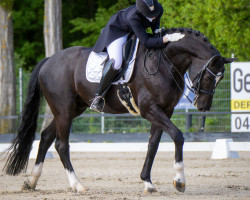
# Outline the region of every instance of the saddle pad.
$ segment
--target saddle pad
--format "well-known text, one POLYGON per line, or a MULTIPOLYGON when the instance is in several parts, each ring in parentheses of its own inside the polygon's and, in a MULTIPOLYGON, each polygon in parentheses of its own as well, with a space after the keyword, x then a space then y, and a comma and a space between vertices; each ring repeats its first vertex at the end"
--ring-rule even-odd
MULTIPOLYGON (((95 83, 99 83, 102 76, 102 73, 104 65, 104 61, 108 56, 108 54, 106 52, 96 53, 92 51, 89 56, 87 63, 86 70, 86 79, 90 82, 95 83)), ((137 37, 136 41, 136 45, 134 53, 132 58, 127 69, 127 70, 124 75, 125 79, 122 78, 116 82, 112 83, 113 84, 123 83, 127 83, 130 79, 132 75, 134 67, 134 63, 138 46, 139 42, 139 40, 137 37)))

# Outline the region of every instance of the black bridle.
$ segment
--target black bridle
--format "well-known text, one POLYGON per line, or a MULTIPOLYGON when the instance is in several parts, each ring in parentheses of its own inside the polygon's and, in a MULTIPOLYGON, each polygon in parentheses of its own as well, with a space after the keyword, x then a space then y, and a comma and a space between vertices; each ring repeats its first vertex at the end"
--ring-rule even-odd
MULTIPOLYGON (((183 77, 179 71, 175 66, 170 60, 163 49, 161 49, 161 56, 163 53, 163 55, 173 67, 182 79, 184 83, 191 92, 195 94, 195 96, 194 101, 190 100, 190 98, 186 95, 185 94, 183 90, 179 85, 177 81, 174 77, 171 70, 169 69, 171 75, 176 84, 182 93, 188 100, 191 104, 196 105, 196 102, 200 93, 205 93, 205 94, 213 96, 217 85, 221 79, 224 73, 224 69, 223 72, 216 74, 213 73, 208 67, 213 60, 218 57, 222 57, 221 56, 220 54, 216 54, 211 57, 200 70, 192 81, 192 82, 193 85, 191 89, 186 83, 183 77), (208 71, 209 73, 215 77, 215 84, 212 91, 208 91, 204 90, 201 89, 201 80, 204 73, 204 71, 208 71), (193 82, 195 81, 196 81, 194 85, 193 82)), ((156 74, 158 72, 159 68, 159 64, 158 63, 157 71, 151 74, 152 75, 156 74)), ((145 63, 144 65, 144 66, 146 70, 145 63)), ((165 62, 164 58, 163 61, 165 62)))
POLYGON ((218 57, 222 57, 221 56, 220 54, 215 54, 217 55, 212 56, 206 63, 192 81, 193 84, 195 82, 193 81, 197 81, 193 85, 192 88, 194 91, 196 95, 200 93, 204 93, 208 95, 214 95, 216 87, 219 82, 221 78, 224 74, 224 69, 223 72, 216 74, 213 73, 208 67, 213 60, 218 57), (212 91, 208 91, 200 89, 201 84, 201 80, 203 75, 205 71, 207 71, 212 75, 215 77, 215 83, 212 91))

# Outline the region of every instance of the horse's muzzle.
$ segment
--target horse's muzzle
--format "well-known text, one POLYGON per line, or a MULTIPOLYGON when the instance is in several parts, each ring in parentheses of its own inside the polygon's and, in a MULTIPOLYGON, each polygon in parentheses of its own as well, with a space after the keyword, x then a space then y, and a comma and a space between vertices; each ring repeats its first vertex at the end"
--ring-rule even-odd
POLYGON ((205 112, 210 110, 211 106, 211 104, 207 104, 207 101, 206 101, 199 99, 199 95, 197 95, 194 97, 193 104, 200 112, 205 112))

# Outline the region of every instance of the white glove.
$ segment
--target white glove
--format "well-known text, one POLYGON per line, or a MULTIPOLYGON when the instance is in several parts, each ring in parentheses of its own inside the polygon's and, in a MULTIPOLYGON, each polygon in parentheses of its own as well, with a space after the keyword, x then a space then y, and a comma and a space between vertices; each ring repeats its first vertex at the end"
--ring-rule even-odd
POLYGON ((161 33, 162 29, 160 27, 158 30, 157 28, 154 32, 155 34, 160 33, 161 33))
POLYGON ((158 29, 157 29, 153 32, 156 34, 161 33, 163 29, 164 30, 166 29, 163 27, 158 29))
POLYGON ((167 34, 163 37, 163 41, 164 43, 169 42, 174 42, 179 40, 183 38, 184 36, 185 38, 185 34, 178 33, 174 33, 172 34, 167 34))

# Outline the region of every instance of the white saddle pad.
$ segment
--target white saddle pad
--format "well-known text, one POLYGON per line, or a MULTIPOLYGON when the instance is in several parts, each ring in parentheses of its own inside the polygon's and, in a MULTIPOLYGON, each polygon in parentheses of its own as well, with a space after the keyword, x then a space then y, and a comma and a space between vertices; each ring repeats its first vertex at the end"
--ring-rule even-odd
MULTIPOLYGON (((108 54, 106 52, 96 53, 92 51, 89 56, 87 63, 86 70, 86 78, 89 82, 98 83, 99 83, 102 76, 103 66, 104 68, 104 61, 108 56, 108 54)), ((116 82, 115 82, 112 84, 124 83, 129 81, 131 77, 133 72, 136 54, 139 42, 139 41, 138 37, 136 40, 136 44, 135 51, 134 50, 133 56, 130 62, 127 70, 124 75, 125 79, 122 78, 116 82)))

